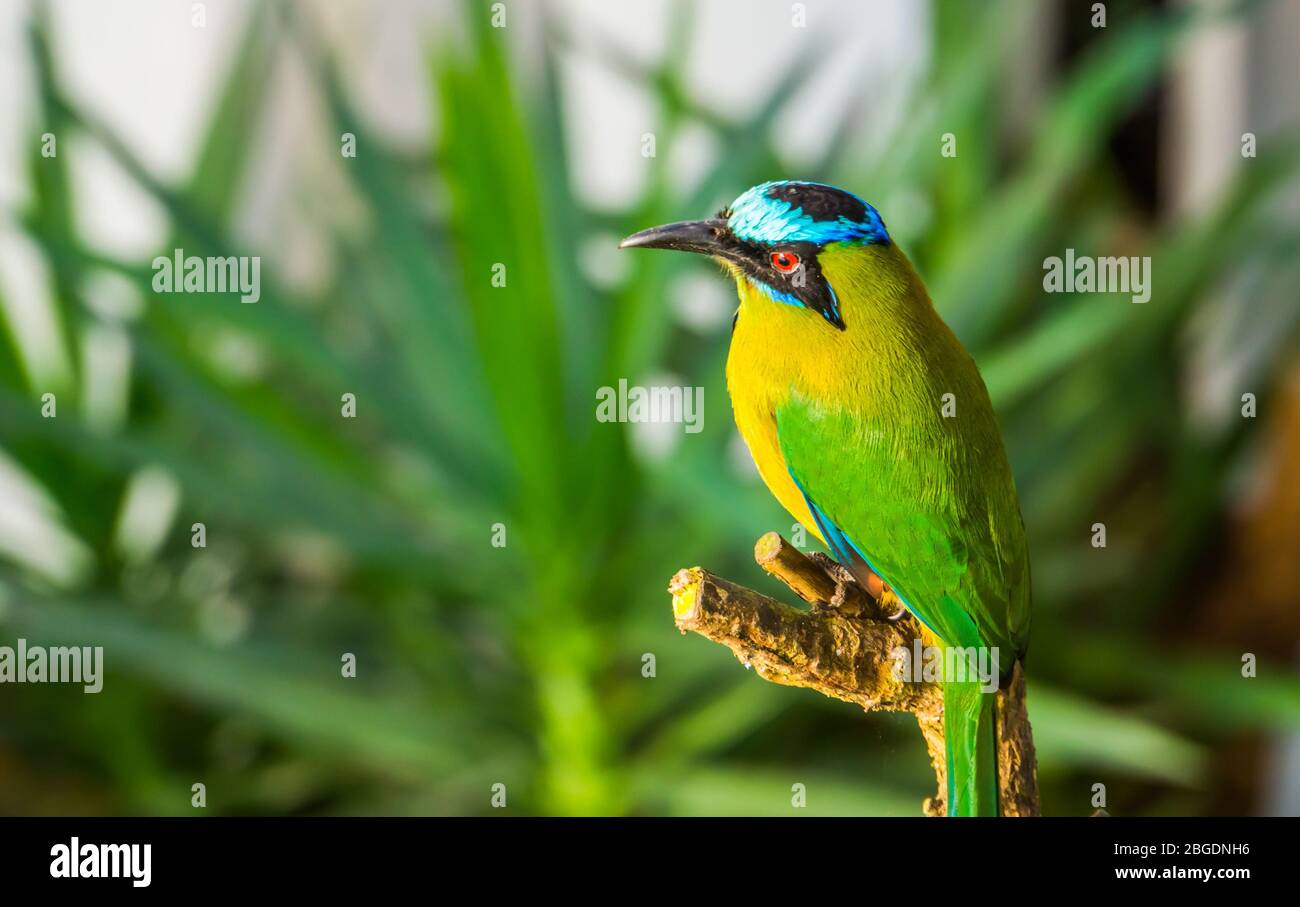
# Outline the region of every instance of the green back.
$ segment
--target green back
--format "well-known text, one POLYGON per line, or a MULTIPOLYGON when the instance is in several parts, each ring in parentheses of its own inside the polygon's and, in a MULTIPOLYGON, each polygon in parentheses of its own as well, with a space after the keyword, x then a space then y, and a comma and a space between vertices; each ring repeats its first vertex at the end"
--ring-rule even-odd
POLYGON ((987 392, 972 360, 935 314, 933 336, 919 338, 913 356, 893 358, 888 376, 862 383, 863 394, 831 401, 806 399, 793 392, 777 410, 778 436, 788 469, 813 504, 850 539, 870 565, 944 642, 955 645, 997 645, 1003 672, 1024 652, 1028 637, 1030 585, 1025 536, 1012 476, 987 392), (947 418, 943 411, 944 394, 951 393, 955 412, 947 418))

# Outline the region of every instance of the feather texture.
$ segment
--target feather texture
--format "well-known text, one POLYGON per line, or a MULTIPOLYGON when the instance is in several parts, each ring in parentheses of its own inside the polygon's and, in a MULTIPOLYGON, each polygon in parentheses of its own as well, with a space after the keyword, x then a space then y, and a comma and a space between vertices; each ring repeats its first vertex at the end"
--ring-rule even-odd
MULTIPOLYGON (((870 565, 945 647, 996 647, 999 669, 1008 673, 1028 642, 1030 582, 1024 530, 1012 476, 991 403, 973 360, 939 317, 906 256, 891 243, 828 243, 819 254, 819 264, 839 299, 845 330, 838 330, 809 311, 778 303, 738 273, 740 307, 728 359, 727 379, 736 421, 766 484, 782 504, 852 570, 870 565)), ((950 768, 950 810, 973 814, 996 810, 996 775, 992 773, 992 697, 971 683, 949 683, 945 689, 945 720, 950 768)))

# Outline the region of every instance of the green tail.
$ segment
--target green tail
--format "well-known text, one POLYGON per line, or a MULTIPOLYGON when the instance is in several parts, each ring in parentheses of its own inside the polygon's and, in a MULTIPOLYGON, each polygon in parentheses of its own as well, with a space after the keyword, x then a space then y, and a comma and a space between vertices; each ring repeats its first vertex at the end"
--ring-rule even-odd
POLYGON ((952 681, 944 684, 944 727, 947 770, 948 816, 998 816, 998 789, 996 759, 995 705, 997 693, 983 693, 978 683, 952 681))

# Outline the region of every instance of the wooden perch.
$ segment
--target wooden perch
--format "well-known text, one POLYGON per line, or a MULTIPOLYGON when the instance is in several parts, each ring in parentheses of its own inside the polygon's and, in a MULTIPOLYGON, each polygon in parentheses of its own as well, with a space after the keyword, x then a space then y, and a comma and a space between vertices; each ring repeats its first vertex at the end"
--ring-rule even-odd
MULTIPOLYGON (((670 583, 675 621, 681 632, 694 632, 730 648, 737 658, 770 682, 808 688, 872 711, 905 711, 916 715, 936 776, 938 794, 923 803, 925 814, 945 815, 946 777, 942 720, 942 691, 939 683, 905 681, 898 669, 900 651, 910 651, 922 632, 919 624, 878 577, 864 589, 848 572, 822 554, 806 555, 775 533, 768 533, 757 542, 754 556, 760 565, 813 607, 809 610, 794 607, 696 568, 679 570, 670 583)), ((1025 703, 1025 687, 1022 666, 1017 662, 1009 680, 997 694, 998 754, 1000 811, 1005 816, 1039 816, 1034 748, 1025 703)))

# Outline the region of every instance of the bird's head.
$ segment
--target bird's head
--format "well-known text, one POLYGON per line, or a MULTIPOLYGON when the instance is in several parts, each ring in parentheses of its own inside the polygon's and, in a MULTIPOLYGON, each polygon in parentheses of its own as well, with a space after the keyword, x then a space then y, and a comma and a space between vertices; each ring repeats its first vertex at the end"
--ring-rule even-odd
POLYGON ((725 264, 739 280, 745 280, 776 301, 812 310, 841 331, 845 327, 836 293, 823 272, 819 256, 829 247, 841 244, 888 244, 889 236, 877 210, 857 196, 829 185, 802 181, 775 181, 761 184, 746 191, 713 219, 681 222, 644 230, 621 241, 620 248, 664 248, 710 255, 725 264))

